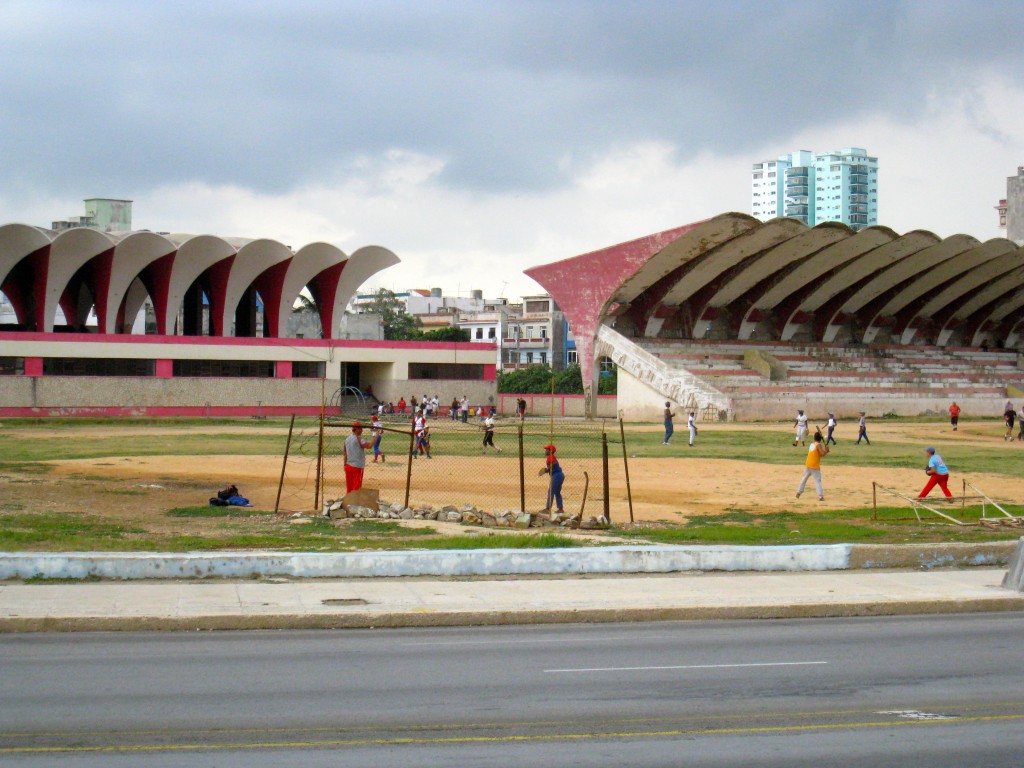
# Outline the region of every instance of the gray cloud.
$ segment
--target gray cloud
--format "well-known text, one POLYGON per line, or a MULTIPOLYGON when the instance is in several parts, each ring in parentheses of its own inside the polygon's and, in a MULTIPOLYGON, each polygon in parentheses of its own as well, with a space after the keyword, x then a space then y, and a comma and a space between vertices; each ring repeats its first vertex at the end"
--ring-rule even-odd
POLYGON ((44 189, 48 194, 140 195, 157 186, 195 180, 277 193, 314 180, 343 178, 354 159, 397 147, 448 159, 442 183, 465 190, 533 191, 558 187, 569 176, 563 158, 582 164, 617 144, 648 140, 670 141, 684 157, 706 151, 740 153, 812 127, 878 113, 910 122, 936 93, 951 99, 968 96, 993 73, 1019 83, 1024 55, 1016 38, 1024 24, 1024 5, 1011 2, 556 2, 232 2, 79 2, 13 2, 0 7, 0 173, 10 190, 44 189))

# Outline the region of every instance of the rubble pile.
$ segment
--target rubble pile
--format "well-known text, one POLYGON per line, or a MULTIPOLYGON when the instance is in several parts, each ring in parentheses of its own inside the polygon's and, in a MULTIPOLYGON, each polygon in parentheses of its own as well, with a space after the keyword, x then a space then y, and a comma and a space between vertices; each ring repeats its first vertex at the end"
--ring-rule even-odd
POLYGON ((578 514, 552 512, 531 513, 520 510, 484 511, 470 504, 459 507, 448 505, 438 508, 428 504, 411 507, 380 500, 376 508, 361 506, 351 506, 346 510, 341 500, 326 500, 323 514, 333 519, 429 520, 495 528, 511 528, 522 529, 547 527, 552 528, 593 530, 605 529, 611 526, 606 516, 592 517, 585 520, 578 514))

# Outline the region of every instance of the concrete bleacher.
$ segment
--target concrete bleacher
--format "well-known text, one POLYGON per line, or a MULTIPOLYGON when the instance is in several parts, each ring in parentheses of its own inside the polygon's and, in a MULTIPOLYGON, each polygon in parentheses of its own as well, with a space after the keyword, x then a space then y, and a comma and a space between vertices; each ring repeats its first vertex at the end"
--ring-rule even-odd
POLYGON ((737 412, 763 412, 779 403, 787 414, 794 403, 820 404, 849 415, 859 410, 910 413, 943 412, 951 400, 976 402, 974 407, 999 412, 1010 387, 1024 389, 1024 371, 1019 367, 1017 351, 887 345, 803 344, 799 343, 633 339, 635 343, 671 367, 687 371, 733 399, 737 412), (771 356, 785 367, 785 374, 773 380, 745 363, 745 353, 755 350, 771 356))

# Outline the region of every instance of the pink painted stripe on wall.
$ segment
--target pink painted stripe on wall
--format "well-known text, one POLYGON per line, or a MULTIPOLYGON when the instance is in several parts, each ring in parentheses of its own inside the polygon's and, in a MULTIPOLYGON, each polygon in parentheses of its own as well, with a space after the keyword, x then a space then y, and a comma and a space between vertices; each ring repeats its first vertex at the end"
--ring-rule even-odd
POLYGON ((0 417, 10 418, 63 417, 99 417, 103 418, 118 417, 229 417, 276 416, 289 416, 293 414, 301 416, 319 416, 321 406, 247 406, 147 406, 134 407, 116 406, 74 407, 0 407, 0 417))
POLYGON ((316 339, 232 337, 147 335, 129 334, 55 333, 13 331, 0 332, 0 341, 51 342, 80 342, 130 344, 175 344, 205 346, 241 346, 339 348, 364 349, 421 349, 425 350, 454 349, 462 351, 497 351, 497 346, 492 343, 470 342, 387 341, 365 340, 316 339))

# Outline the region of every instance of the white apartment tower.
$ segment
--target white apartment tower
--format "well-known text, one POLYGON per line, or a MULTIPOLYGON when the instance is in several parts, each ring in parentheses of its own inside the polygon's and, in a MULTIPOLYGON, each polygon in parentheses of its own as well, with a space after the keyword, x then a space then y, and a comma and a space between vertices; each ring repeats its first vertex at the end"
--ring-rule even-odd
POLYGON ((843 222, 855 230, 878 223, 878 158, 869 156, 863 148, 852 147, 824 153, 801 150, 780 156, 777 160, 754 163, 752 171, 752 215, 762 221, 784 216, 799 219, 810 226, 827 221, 843 222))

